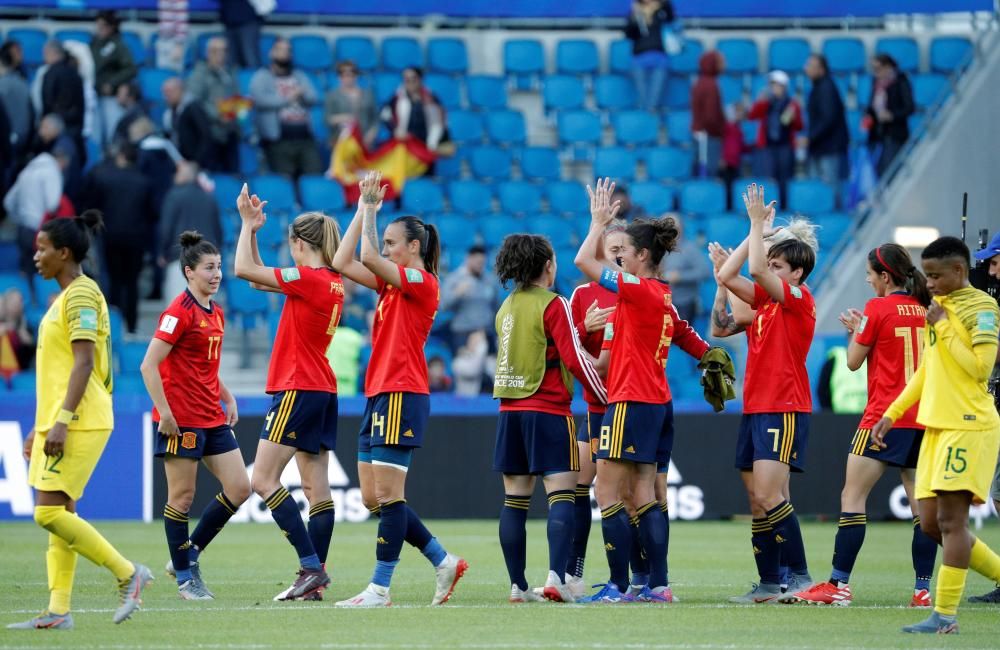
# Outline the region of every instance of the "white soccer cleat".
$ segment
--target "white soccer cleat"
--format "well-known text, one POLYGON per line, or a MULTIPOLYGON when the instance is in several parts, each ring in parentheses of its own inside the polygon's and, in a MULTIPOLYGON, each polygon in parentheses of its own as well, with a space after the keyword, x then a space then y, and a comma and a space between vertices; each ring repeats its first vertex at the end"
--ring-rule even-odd
POLYGON ((569 585, 563 582, 556 572, 549 570, 548 577, 543 592, 543 597, 547 600, 555 602, 572 603, 576 600, 570 590, 569 585))
POLYGON ((277 602, 278 601, 283 601, 288 600, 288 596, 294 587, 294 584, 288 587, 281 592, 274 596, 272 600, 277 602))
POLYGON ((544 598, 541 594, 544 588, 535 588, 533 591, 530 587, 526 590, 521 590, 516 584, 512 584, 509 602, 517 604, 533 602, 544 602, 544 598))
POLYGON ((574 601, 579 599, 587 595, 588 586, 584 581, 582 577, 577 577, 570 574, 566 574, 565 579, 565 583, 569 589, 569 593, 573 596, 574 601))
POLYGON ((441 565, 435 568, 436 576, 436 590, 431 606, 445 604, 453 594, 457 582, 461 579, 468 568, 468 563, 463 559, 448 553, 441 565))
POLYGON ((385 607, 391 606, 391 602, 388 588, 370 583, 363 591, 356 596, 350 599, 340 601, 335 604, 337 607, 350 608, 385 607))

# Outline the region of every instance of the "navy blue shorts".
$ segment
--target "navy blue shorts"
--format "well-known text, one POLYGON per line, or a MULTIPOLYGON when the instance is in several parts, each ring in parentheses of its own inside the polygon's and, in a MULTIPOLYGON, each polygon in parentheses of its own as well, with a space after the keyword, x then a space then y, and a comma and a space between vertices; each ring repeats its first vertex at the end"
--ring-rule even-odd
POLYGON ((590 446, 591 461, 596 463, 601 424, 602 425, 604 413, 592 412, 588 410, 584 427, 578 429, 577 436, 577 441, 586 443, 590 446))
POLYGON ((634 402, 619 402, 610 404, 604 416, 599 433, 597 459, 622 460, 650 464, 669 464, 673 441, 673 403, 657 404, 634 402))
POLYGON ((379 446, 390 446, 416 448, 421 446, 429 415, 430 402, 429 395, 423 394, 397 392, 384 393, 368 398, 363 416, 359 434, 358 459, 362 462, 371 462, 371 448, 379 446))
POLYGON ((742 417, 737 445, 735 467, 741 470, 752 470, 754 460, 775 460, 789 465, 791 471, 800 472, 804 471, 809 429, 809 413, 762 413, 760 414, 746 414, 742 417))
POLYGON ((884 450, 870 439, 871 429, 859 428, 853 437, 850 449, 850 454, 875 459, 893 467, 908 468, 915 468, 924 432, 924 429, 906 428, 893 428, 886 435, 884 441, 887 445, 884 450))
POLYGON ((579 470, 579 448, 577 444, 577 427, 573 417, 556 415, 535 411, 501 411, 498 418, 493 469, 504 474, 519 475, 537 475, 579 470))
POLYGON ((168 454, 174 456, 199 460, 206 456, 220 455, 239 448, 234 432, 228 425, 221 425, 216 427, 204 428, 193 428, 178 426, 180 435, 172 438, 159 434, 158 425, 155 434, 155 457, 163 457, 168 454))
POLYGON ((324 450, 334 450, 336 445, 338 413, 338 401, 337 394, 320 391, 289 390, 276 393, 272 396, 272 402, 268 410, 260 437, 275 443, 293 447, 301 451, 316 454, 324 450))

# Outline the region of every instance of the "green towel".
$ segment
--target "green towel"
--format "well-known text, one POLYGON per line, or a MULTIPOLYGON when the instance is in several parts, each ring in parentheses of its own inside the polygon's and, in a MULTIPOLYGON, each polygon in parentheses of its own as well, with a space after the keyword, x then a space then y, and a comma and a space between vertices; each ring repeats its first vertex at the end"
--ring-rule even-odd
POLYGON ((706 352, 699 362, 698 367, 702 372, 701 382, 706 400, 713 408, 716 413, 724 410, 724 405, 726 401, 735 399, 735 369, 733 361, 726 350, 720 347, 713 347, 706 352))

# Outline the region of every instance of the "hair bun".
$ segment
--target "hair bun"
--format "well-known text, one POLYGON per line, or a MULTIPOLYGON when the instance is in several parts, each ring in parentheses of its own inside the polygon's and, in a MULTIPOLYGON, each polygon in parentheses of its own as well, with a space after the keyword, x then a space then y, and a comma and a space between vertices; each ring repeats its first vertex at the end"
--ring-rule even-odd
POLYGON ((179 242, 182 248, 185 248, 193 246, 201 242, 204 238, 202 234, 196 231, 191 230, 180 233, 179 242))
POLYGON ((665 251, 670 252, 676 250, 676 242, 679 232, 676 222, 672 217, 664 217, 666 218, 657 219, 650 222, 654 229, 656 243, 665 251))
POLYGON ((96 209, 88 209, 79 215, 76 219, 77 224, 92 232, 100 231, 103 227, 103 215, 101 211, 96 209))

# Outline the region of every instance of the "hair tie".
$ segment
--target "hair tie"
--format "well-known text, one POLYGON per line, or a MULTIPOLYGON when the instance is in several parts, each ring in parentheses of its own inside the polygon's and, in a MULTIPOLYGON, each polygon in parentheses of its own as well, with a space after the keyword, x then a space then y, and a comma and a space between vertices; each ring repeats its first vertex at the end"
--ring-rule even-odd
POLYGON ((897 279, 903 279, 903 276, 901 276, 886 263, 882 256, 880 250, 880 246, 875 249, 876 256, 881 265, 883 266, 890 275, 897 279))

